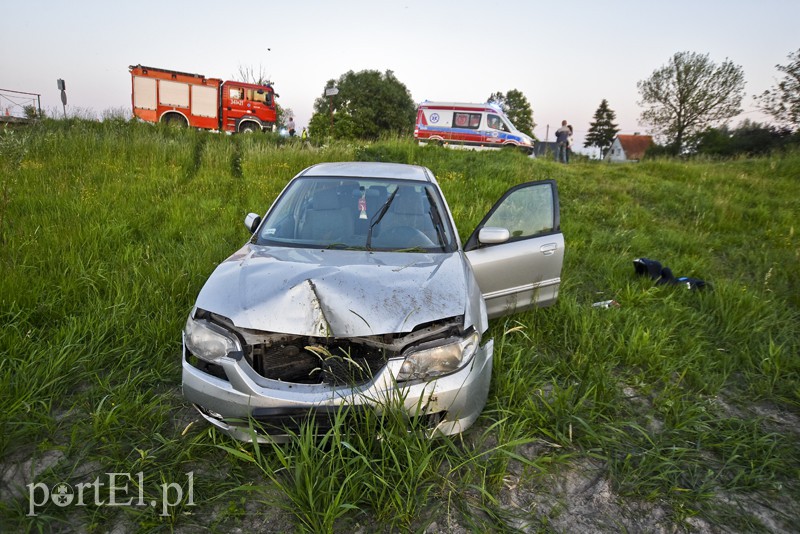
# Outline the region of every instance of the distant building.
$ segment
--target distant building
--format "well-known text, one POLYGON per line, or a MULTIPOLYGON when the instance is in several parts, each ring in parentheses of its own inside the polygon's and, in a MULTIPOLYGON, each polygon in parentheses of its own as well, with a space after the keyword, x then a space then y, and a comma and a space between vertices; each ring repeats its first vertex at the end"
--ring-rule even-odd
POLYGON ((616 136, 612 144, 605 157, 605 161, 616 162, 636 162, 642 159, 646 151, 653 143, 652 136, 635 134, 633 135, 623 135, 621 134, 616 136))

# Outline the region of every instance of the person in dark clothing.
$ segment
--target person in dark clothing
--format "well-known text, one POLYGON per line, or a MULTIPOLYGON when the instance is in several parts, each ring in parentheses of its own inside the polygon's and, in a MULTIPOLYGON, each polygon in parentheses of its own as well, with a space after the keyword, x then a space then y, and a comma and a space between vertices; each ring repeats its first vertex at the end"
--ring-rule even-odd
POLYGON ((572 133, 567 124, 567 120, 563 120, 560 128, 555 132, 556 140, 556 161, 564 163, 568 163, 568 159, 569 139, 572 133))

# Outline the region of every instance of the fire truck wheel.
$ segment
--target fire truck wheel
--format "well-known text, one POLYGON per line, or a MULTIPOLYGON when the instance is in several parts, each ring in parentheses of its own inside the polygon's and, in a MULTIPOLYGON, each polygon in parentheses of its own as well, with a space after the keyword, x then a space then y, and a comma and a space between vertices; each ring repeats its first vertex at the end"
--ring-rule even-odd
POLYGON ((258 131, 259 129, 258 125, 252 122, 248 122, 246 123, 241 125, 239 129, 240 133, 252 133, 258 131))
POLYGON ((176 114, 170 114, 163 117, 163 122, 169 126, 174 127, 183 127, 187 126, 187 122, 186 122, 185 118, 180 115, 176 114))

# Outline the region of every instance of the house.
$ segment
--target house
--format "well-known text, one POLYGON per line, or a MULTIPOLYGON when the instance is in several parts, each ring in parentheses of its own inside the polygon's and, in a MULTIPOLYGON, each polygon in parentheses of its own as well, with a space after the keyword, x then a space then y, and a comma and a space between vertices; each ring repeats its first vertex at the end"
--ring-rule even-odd
POLYGON ((653 143, 652 136, 637 134, 631 135, 617 135, 614 140, 604 159, 611 162, 633 162, 641 160, 647 150, 653 143))

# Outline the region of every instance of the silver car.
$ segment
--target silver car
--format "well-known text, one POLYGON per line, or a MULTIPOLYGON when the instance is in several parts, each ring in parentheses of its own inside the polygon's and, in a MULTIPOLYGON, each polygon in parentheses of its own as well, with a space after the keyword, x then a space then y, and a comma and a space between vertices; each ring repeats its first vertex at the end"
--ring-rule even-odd
POLYGON ((493 341, 485 338, 489 319, 532 307, 550 305, 557 299, 564 249, 556 185, 552 180, 520 184, 505 193, 462 247, 450 210, 431 171, 421 166, 361 162, 318 164, 303 170, 289 183, 263 218, 251 213, 244 219, 252 239, 216 268, 203 287, 183 331, 183 394, 212 425, 237 438, 250 441, 256 428, 258 440, 282 441, 310 418, 320 431, 328 427, 338 409, 380 409, 384 400, 398 399, 410 417, 434 434, 448 435, 464 431, 477 419, 486 402, 492 369, 493 341))

